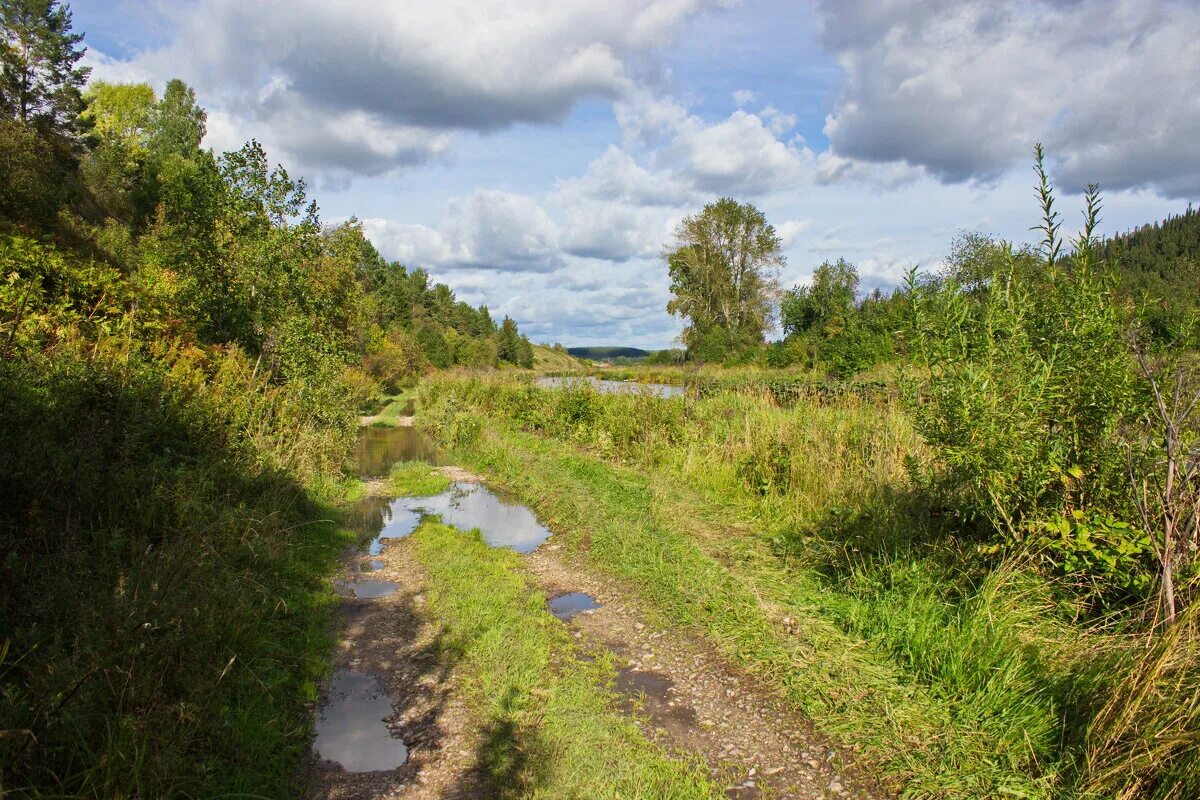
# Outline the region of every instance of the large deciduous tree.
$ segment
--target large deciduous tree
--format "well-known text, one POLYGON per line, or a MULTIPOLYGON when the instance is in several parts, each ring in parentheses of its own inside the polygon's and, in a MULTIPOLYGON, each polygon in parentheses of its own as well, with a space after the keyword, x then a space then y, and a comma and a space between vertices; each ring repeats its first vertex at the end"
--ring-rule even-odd
POLYGON ((57 0, 0 0, 0 105, 7 116, 46 131, 71 137, 80 131, 79 117, 84 107, 81 91, 90 73, 90 68, 78 65, 85 52, 82 35, 72 33, 71 11, 57 0))
POLYGON ((769 326, 779 291, 777 274, 785 262, 779 237, 761 212, 751 204, 741 204, 730 198, 723 198, 706 206, 700 213, 687 217, 676 227, 674 244, 664 253, 672 283, 673 297, 666 308, 670 313, 688 319, 682 338, 690 357, 701 360, 717 360, 762 342, 769 326))

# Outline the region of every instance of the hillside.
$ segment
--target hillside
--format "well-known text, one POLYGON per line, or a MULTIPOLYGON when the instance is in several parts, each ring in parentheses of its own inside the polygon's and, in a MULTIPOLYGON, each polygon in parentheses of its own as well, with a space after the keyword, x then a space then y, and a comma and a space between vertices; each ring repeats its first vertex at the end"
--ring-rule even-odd
POLYGON ((587 366, 584 362, 570 354, 568 351, 550 346, 535 343, 533 347, 533 369, 547 371, 557 371, 581 369, 587 366))

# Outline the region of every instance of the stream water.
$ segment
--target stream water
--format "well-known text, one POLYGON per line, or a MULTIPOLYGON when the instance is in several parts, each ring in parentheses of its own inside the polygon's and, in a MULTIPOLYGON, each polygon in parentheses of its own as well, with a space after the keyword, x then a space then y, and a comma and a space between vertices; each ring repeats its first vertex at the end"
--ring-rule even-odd
POLYGON ((582 382, 590 383, 600 393, 649 394, 664 398, 679 397, 685 394, 685 387, 658 383, 646 383, 600 379, 589 376, 583 377, 541 377, 536 380, 536 385, 545 388, 561 388, 582 382))

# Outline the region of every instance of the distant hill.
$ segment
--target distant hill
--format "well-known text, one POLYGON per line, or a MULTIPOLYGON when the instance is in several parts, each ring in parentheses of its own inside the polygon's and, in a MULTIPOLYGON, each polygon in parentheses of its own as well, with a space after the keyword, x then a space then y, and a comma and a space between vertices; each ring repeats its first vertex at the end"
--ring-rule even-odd
POLYGON ((1200 211, 1189 206, 1185 212, 1113 237, 1104 242, 1101 249, 1102 256, 1117 269, 1122 291, 1138 302, 1140 317, 1153 337, 1160 342, 1174 342, 1192 347, 1200 346, 1190 320, 1200 312, 1200 211))
POLYGON ((622 357, 632 359, 643 359, 650 355, 651 351, 630 347, 608 346, 599 346, 597 347, 575 347, 567 348, 568 353, 579 358, 606 361, 622 357))

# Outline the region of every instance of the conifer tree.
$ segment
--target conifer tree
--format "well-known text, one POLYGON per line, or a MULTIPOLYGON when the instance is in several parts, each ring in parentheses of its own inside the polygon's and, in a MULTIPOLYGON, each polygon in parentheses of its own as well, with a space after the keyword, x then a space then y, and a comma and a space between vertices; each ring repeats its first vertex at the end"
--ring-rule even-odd
POLYGON ((81 91, 90 73, 90 67, 78 66, 86 48, 82 45, 83 35, 72 33, 72 16, 69 8, 56 0, 0 0, 0 106, 7 116, 50 133, 73 137, 81 131, 80 115, 84 107, 81 91))

